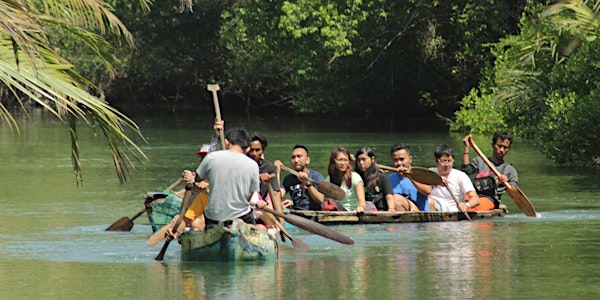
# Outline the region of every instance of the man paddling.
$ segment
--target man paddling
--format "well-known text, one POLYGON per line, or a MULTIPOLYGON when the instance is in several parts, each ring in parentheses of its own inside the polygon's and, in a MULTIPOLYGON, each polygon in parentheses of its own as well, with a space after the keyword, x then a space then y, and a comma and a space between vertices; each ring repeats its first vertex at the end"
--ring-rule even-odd
MULTIPOLYGON (((260 182, 258 165, 244 153, 250 142, 250 136, 246 129, 240 128, 233 128, 226 133, 225 138, 226 151, 214 151, 207 155, 197 169, 196 174, 189 172, 184 172, 184 180, 188 189, 192 189, 198 177, 201 181, 207 178, 211 188, 209 194, 209 202, 204 211, 206 227, 208 228, 220 222, 240 218, 246 223, 255 224, 255 220, 253 212, 252 205, 261 208, 266 205, 266 201, 251 197, 259 191, 260 182)), ((171 237, 177 236, 173 231, 169 229, 171 237)))
MULTIPOLYGON (((233 128, 226 133, 225 138, 226 151, 218 151, 208 154, 195 172, 200 179, 208 178, 211 188, 209 194, 209 202, 204 211, 207 226, 223 221, 241 218, 245 223, 255 224, 255 221, 251 204, 261 208, 267 204, 264 200, 250 200, 252 195, 259 190, 260 184, 258 164, 245 155, 245 149, 249 146, 250 136, 246 129, 240 128, 233 128)), ((188 174, 184 179, 188 185, 193 184, 196 179, 188 174)))
POLYGON ((501 178, 497 178, 482 158, 478 156, 469 162, 469 154, 471 135, 467 135, 463 140, 465 147, 463 157, 461 170, 469 175, 476 173, 473 183, 482 201, 481 201, 479 210, 489 210, 497 208, 501 205, 501 196, 506 192, 506 188, 501 182, 507 181, 512 186, 518 186, 518 174, 516 169, 509 163, 503 160, 508 153, 513 143, 513 135, 504 131, 499 131, 494 133, 491 144, 492 148, 492 155, 489 159, 500 173, 501 178))
MULTIPOLYGON (((261 199, 266 200, 268 208, 275 208, 276 210, 281 212, 282 208, 281 206, 280 189, 276 176, 270 176, 276 173, 277 170, 273 163, 265 158, 264 153, 268 145, 268 139, 262 134, 257 132, 251 133, 251 139, 249 147, 247 149, 247 155, 251 158, 258 164, 261 182, 260 187, 260 193, 261 199), (270 185, 274 193, 269 193, 268 185, 270 185), (275 198, 277 199, 271 199, 271 195, 275 198)), ((264 229, 275 226, 274 221, 270 216, 266 216, 260 212, 256 213, 261 217, 256 223, 264 223, 265 227, 264 229)))
MULTIPOLYGON (((281 198, 289 191, 291 200, 286 200, 281 203, 286 207, 291 206, 291 209, 298 210, 313 210, 318 211, 322 210, 322 203, 324 200, 324 195, 318 191, 317 187, 311 184, 309 178, 319 182, 323 181, 323 175, 315 170, 309 169, 310 158, 308 148, 303 145, 295 145, 292 152, 291 160, 292 168, 298 172, 296 176, 292 174, 288 174, 281 182, 281 198)), ((277 178, 280 179, 280 172, 282 164, 278 159, 274 163, 277 168, 277 178)))

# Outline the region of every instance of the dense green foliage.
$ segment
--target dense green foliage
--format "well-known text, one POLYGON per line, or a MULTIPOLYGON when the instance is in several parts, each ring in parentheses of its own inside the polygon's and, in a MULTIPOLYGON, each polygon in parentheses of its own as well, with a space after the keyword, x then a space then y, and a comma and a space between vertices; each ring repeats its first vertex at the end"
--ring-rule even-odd
POLYGON ((587 165, 600 163, 600 123, 592 121, 600 112, 599 90, 600 62, 598 31, 599 21, 593 3, 585 3, 577 1, 566 1, 553 6, 535 6, 522 18, 520 35, 506 37, 494 46, 495 64, 486 72, 487 76, 480 81, 480 88, 463 99, 463 108, 456 113, 457 121, 451 128, 457 130, 470 130, 474 132, 490 132, 498 128, 506 128, 519 134, 537 138, 543 152, 558 164, 587 165), (484 120, 492 120, 499 125, 506 124, 495 128, 489 126, 489 122, 484 120), (491 102, 494 109, 489 109, 491 102))
POLYGON ((110 90, 112 98, 139 104, 198 99, 198 95, 209 97, 208 93, 201 93, 208 82, 215 81, 221 85, 225 103, 248 113, 256 113, 265 109, 302 114, 319 113, 360 116, 365 119, 399 117, 403 118, 438 114, 449 117, 458 107, 458 102, 478 81, 479 71, 492 57, 486 45, 516 31, 519 17, 524 5, 523 1, 369 1, 351 0, 337 1, 313 0, 291 1, 228 1, 202 0, 193 2, 193 12, 180 12, 178 3, 163 1, 155 3, 150 14, 141 17, 123 1, 114 2, 117 11, 136 38, 137 49, 128 59, 125 68, 110 90))
POLYGON ((84 85, 117 107, 160 107, 166 104, 174 109, 182 102, 209 102, 210 94, 205 91, 207 83, 220 83, 224 108, 230 113, 243 112, 250 114, 326 114, 371 123, 379 119, 395 119, 403 121, 435 115, 449 124, 452 130, 482 132, 506 129, 519 135, 538 138, 544 152, 558 163, 585 163, 599 160, 596 133, 600 132, 597 123, 588 121, 600 109, 596 100, 599 53, 594 51, 598 33, 597 7, 593 3, 569 0, 548 7, 540 4, 524 7, 528 1, 468 1, 302 0, 295 1, 255 0, 208 0, 156 1, 148 12, 140 4, 140 0, 110 1, 112 7, 132 34, 136 47, 130 48, 117 36, 86 35, 103 32, 102 27, 91 26, 58 34, 48 43, 75 65, 75 70, 96 83, 84 85), (98 48, 82 46, 81 40, 92 40, 97 37, 98 48), (118 55, 111 55, 111 47, 117 47, 118 55))

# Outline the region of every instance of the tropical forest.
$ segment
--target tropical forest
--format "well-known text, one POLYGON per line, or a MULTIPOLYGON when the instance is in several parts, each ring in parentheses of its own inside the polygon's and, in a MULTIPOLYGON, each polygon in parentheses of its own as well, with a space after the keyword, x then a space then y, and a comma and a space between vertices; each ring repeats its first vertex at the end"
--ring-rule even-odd
POLYGON ((558 165, 600 166, 600 123, 593 121, 600 112, 600 53, 595 46, 600 32, 600 1, 428 0, 387 1, 383 0, 307 0, 287 1, 265 0, 49 0, 11 1, 1 0, 0 115, 4 125, 19 130, 14 113, 32 106, 43 107, 64 123, 72 139, 72 160, 76 173, 79 167, 77 127, 94 126, 108 142, 119 177, 124 180, 131 164, 145 156, 131 137, 140 134, 136 121, 128 117, 128 112, 140 108, 177 110, 212 97, 206 91, 207 84, 218 82, 230 108, 243 115, 295 115, 360 120, 388 120, 391 127, 399 120, 433 119, 447 130, 468 133, 489 133, 499 130, 512 131, 516 136, 536 140, 542 152, 558 165))

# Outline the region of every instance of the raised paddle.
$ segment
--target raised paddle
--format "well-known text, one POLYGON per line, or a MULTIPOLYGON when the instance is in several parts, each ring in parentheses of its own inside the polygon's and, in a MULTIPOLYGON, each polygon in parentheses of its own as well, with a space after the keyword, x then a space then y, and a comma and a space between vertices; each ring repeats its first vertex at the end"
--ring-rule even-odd
MULTIPOLYGON (((185 213, 191 205, 194 199, 193 198, 190 202, 191 190, 186 190, 182 202, 181 206, 178 220, 175 223, 173 227, 176 232, 177 232, 179 227, 181 223, 185 218, 185 213)), ((161 250, 155 258, 155 260, 160 261, 162 261, 168 247, 171 241, 172 240, 167 240, 164 244, 161 250)), ((169 224, 162 226, 168 228, 169 224)), ((160 230, 155 233, 155 234, 160 231, 160 230)), ((164 236, 164 231, 163 233, 163 238, 164 236)))
POLYGON ((289 223, 308 231, 326 238, 345 244, 352 245, 354 244, 354 240, 350 237, 344 234, 334 230, 326 226, 321 224, 302 217, 291 214, 286 214, 280 213, 274 210, 267 207, 264 207, 261 209, 278 217, 283 218, 289 223))
MULTIPOLYGON (((279 222, 275 217, 274 215, 270 214, 270 215, 274 221, 275 224, 286 237, 290 239, 291 242, 293 247, 297 249, 310 249, 310 246, 301 240, 291 236, 287 231, 279 222)), ((267 182, 268 191, 271 197, 272 201, 274 201, 275 197, 275 192, 272 187, 270 183, 271 182, 267 182)), ((278 210, 282 208, 277 209, 276 207, 277 212, 278 210)), ((275 174, 270 174, 273 175, 275 174)), ((282 239, 283 241, 283 236, 282 239)))
MULTIPOLYGON (((107 228, 106 227, 105 231, 130 231, 134 225, 133 221, 147 211, 147 208, 145 207, 134 215, 134 216, 130 218, 125 216, 116 221, 107 228)), ((181 183, 182 179, 180 178, 167 188, 167 190, 171 190, 181 183)), ((151 203, 157 200, 158 199, 156 199, 149 203, 151 203)))
MULTIPOLYGON (((439 185, 443 183, 440 176, 436 173, 426 168, 420 167, 412 167, 408 170, 401 173, 408 177, 417 182, 429 185, 439 185)), ((379 164, 377 165, 380 169, 384 170, 396 172, 398 171, 398 168, 395 168, 379 164)))
MULTIPOLYGON (((317 181, 313 179, 309 178, 309 181, 317 187, 318 191, 326 196, 334 199, 339 201, 343 199, 347 194, 338 186, 332 183, 324 181, 317 181)), ((290 173, 294 175, 298 175, 298 172, 282 164, 281 168, 290 173)))
MULTIPOLYGON (((220 122, 221 120, 221 116, 219 102, 218 97, 216 92, 220 90, 220 86, 217 84, 207 84, 207 89, 212 92, 215 111, 216 117, 216 122, 220 122)), ((222 149, 224 151, 226 147, 225 143, 225 139, 223 130, 219 130, 219 135, 221 143, 222 149)))
MULTIPOLYGON (((528 216, 536 218, 537 214, 532 204, 524 193, 518 187, 510 185, 507 181, 501 181, 506 188, 511 198, 517 207, 524 213, 528 216)), ((488 166, 496 176, 500 179, 500 174, 489 160, 481 151, 470 137, 469 142, 473 148, 488 166)))

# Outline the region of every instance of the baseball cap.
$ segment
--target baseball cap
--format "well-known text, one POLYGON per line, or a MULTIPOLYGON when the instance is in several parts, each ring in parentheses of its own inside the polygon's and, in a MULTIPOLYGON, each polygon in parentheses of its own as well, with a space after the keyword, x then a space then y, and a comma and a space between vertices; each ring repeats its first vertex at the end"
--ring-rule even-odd
POLYGON ((198 155, 205 155, 209 153, 210 151, 210 145, 208 144, 203 144, 200 149, 195 153, 198 155))

